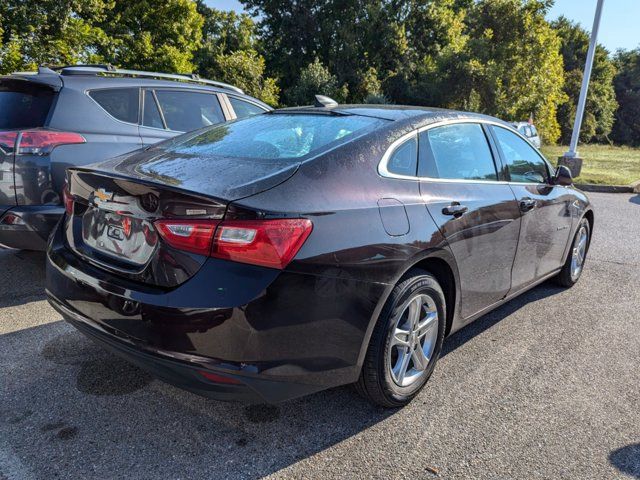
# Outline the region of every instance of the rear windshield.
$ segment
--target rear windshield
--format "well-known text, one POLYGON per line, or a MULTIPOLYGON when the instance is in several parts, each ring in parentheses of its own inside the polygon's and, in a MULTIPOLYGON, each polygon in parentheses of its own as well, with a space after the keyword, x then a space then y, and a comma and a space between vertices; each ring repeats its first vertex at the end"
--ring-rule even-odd
POLYGON ((176 153, 198 155, 211 155, 234 158, 279 159, 300 159, 340 144, 355 136, 371 131, 386 122, 386 120, 352 115, 346 116, 307 114, 265 114, 215 126, 197 135, 178 139, 165 149, 176 153))
POLYGON ((40 86, 24 81, 0 81, 0 129, 12 129, 35 128, 44 126, 45 122, 55 94, 50 88, 40 86))

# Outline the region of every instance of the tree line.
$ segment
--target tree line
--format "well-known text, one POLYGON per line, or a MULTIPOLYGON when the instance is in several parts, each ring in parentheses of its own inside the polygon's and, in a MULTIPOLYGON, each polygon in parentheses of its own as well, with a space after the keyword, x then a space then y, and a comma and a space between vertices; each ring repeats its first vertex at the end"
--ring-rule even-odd
MULTIPOLYGON (((0 0, 0 74, 48 64, 108 63, 124 68, 195 74, 234 84, 273 106, 310 104, 315 93, 326 94, 341 102, 414 104, 478 111, 516 122, 533 117, 547 143, 569 142, 590 37, 582 27, 563 17, 550 23, 545 18, 554 0, 241 0, 249 14, 217 10, 198 0, 0 0)), ((640 145, 640 49, 611 53, 598 45, 580 141, 640 145)))

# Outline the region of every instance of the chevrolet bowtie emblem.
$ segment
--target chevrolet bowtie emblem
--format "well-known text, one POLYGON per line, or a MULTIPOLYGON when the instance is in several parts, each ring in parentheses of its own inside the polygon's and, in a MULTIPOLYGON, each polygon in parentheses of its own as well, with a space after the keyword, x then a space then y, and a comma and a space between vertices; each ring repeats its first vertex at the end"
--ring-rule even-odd
POLYGON ((106 202, 111 200, 113 197, 113 192, 109 192, 104 189, 105 188, 99 188, 93 192, 94 197, 98 199, 102 202, 106 202))

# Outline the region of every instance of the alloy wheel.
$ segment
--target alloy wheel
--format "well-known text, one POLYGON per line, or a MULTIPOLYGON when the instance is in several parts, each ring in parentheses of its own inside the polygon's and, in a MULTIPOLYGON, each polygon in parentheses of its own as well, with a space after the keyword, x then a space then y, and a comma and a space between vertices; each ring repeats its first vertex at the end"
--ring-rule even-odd
POLYGON ((571 271, 571 277, 573 281, 576 281, 582 271, 586 255, 588 240, 588 231, 586 226, 582 225, 577 235, 572 248, 571 271))
POLYGON ((439 320, 436 304, 430 295, 422 293, 413 296, 406 302, 393 324, 391 341, 387 356, 387 366, 395 383, 399 386, 404 387, 412 385, 424 375, 431 359, 438 339, 438 324, 439 320))

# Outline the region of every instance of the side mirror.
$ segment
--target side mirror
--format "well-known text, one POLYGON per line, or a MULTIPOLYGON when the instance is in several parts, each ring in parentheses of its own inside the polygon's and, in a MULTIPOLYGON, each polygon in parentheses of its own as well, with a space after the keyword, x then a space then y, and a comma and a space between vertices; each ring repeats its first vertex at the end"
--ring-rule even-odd
POLYGON ((571 172, 568 167, 564 166, 565 165, 561 165, 557 167, 557 168, 553 183, 557 185, 564 186, 571 186, 573 183, 573 178, 571 172))

